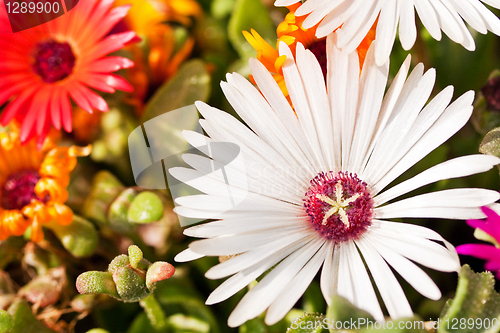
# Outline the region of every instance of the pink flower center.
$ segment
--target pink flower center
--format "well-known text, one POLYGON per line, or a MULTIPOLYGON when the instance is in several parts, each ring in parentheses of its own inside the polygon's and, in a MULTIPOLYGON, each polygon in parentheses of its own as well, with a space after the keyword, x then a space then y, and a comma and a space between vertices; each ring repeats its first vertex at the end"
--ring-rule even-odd
POLYGON ((363 182, 355 175, 341 172, 335 173, 331 171, 327 173, 319 173, 310 183, 311 185, 305 195, 304 204, 305 209, 310 218, 312 226, 325 238, 339 243, 352 239, 357 239, 360 235, 364 233, 371 224, 373 213, 373 201, 367 188, 367 184, 363 182))
POLYGON ((321 67, 323 74, 323 75, 326 79, 327 71, 327 66, 326 45, 326 37, 325 39, 319 40, 311 44, 308 48, 315 56, 317 59, 321 67))
POLYGON ((67 43, 62 43, 52 40, 51 40, 36 44, 34 52, 34 63, 32 64, 32 68, 35 73, 40 76, 45 83, 53 83, 62 80, 67 77, 72 73, 75 62, 75 57, 72 51, 71 46, 67 43))
POLYGON ((38 172, 33 170, 24 170, 13 174, 8 177, 1 189, 1 207, 8 210, 20 209, 29 204, 34 199, 44 202, 48 201, 48 197, 41 199, 36 195, 34 190, 37 183, 41 178, 38 172))

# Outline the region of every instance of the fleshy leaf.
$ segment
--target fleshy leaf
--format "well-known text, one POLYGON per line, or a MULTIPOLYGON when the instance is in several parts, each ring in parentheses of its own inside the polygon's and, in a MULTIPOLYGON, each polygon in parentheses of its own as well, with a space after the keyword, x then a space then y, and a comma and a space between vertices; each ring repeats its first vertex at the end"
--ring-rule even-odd
POLYGON ((256 52, 246 40, 243 35, 242 31, 249 31, 252 29, 256 30, 270 45, 275 45, 277 38, 274 25, 270 16, 269 12, 263 4, 261 0, 237 0, 228 25, 228 38, 235 49, 243 60, 245 63, 247 58, 256 55, 256 52))
POLYGON ((12 328, 14 324, 14 321, 12 317, 7 311, 3 310, 0 309, 0 333, 9 332, 12 328))
POLYGON ((81 217, 74 214, 73 220, 69 225, 63 226, 52 222, 48 227, 53 231, 66 249, 74 256, 78 258, 87 257, 93 254, 98 244, 98 237, 97 232, 93 224, 81 217))
POLYGON ((183 64, 177 73, 169 81, 159 88, 150 100, 145 109, 141 122, 145 122, 168 111, 174 110, 183 107, 194 104, 194 102, 199 100, 204 101, 208 99, 210 92, 210 76, 204 63, 199 60, 193 60, 183 64))
POLYGON ((50 329, 35 318, 33 314, 31 308, 24 302, 20 301, 15 303, 8 309, 8 313, 13 317, 13 323, 12 328, 8 333, 54 333, 56 332, 50 329))
POLYGON ((130 222, 139 223, 148 223, 158 221, 162 217, 163 213, 163 205, 160 198, 155 194, 151 192, 146 191, 138 194, 132 202, 129 208, 127 216, 130 222))
POLYGON ((113 278, 112 274, 108 272, 90 271, 79 275, 76 282, 76 288, 80 294, 93 294, 102 293, 107 294, 116 298, 119 298, 113 278))
POLYGON ((133 200, 134 200, 137 195, 137 190, 130 188, 121 192, 118 196, 112 203, 109 208, 107 216, 109 227, 113 230, 122 233, 130 231, 132 229, 132 225, 127 218, 127 213, 133 200))
POLYGON ((493 275, 489 272, 476 273, 472 271, 468 265, 464 265, 460 271, 457 289, 455 298, 447 302, 440 319, 439 333, 454 332, 469 333, 494 332, 498 332, 500 328, 500 296, 494 289, 495 281, 493 275), (477 324, 468 325, 467 320, 470 318, 480 321, 484 324, 486 319, 491 323, 496 323, 496 325, 490 325, 486 328, 477 324), (465 326, 460 324, 465 318, 465 326))
POLYGON ((479 147, 479 151, 482 153, 495 156, 500 157, 500 127, 498 127, 494 129, 490 131, 489 131, 483 139, 479 147))
POLYGON ((303 317, 293 319, 290 328, 285 332, 290 333, 324 333, 328 332, 324 321, 325 319, 324 315, 316 313, 304 313, 303 317))
POLYGON ((108 171, 101 171, 93 178, 91 190, 84 202, 81 213, 86 218, 99 222, 103 224, 107 224, 107 212, 110 204, 116 199, 120 192, 124 189, 124 185, 112 174, 108 171))
POLYGON ((358 308, 353 305, 345 298, 341 296, 335 295, 332 299, 331 305, 328 308, 327 312, 326 317, 334 321, 350 321, 351 319, 356 320, 363 318, 369 320, 374 321, 373 317, 367 312, 358 308))

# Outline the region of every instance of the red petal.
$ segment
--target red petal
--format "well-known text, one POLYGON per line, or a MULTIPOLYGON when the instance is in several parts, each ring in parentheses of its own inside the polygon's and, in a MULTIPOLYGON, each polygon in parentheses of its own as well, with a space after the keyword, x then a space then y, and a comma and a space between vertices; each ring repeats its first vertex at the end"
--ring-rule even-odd
POLYGON ((122 48, 122 47, 136 36, 135 32, 131 31, 112 35, 107 37, 99 43, 93 46, 88 52, 82 62, 82 65, 85 65, 110 53, 118 50, 122 48))
POLYGON ((61 130, 61 112, 60 99, 61 93, 60 89, 54 89, 53 95, 51 100, 50 109, 50 118, 53 125, 57 130, 61 130))
POLYGON ((63 126, 67 133, 72 131, 72 112, 71 105, 70 103, 68 94, 65 92, 61 94, 59 101, 60 108, 62 116, 62 122, 63 126))
POLYGON ((25 90, 12 102, 4 109, 1 117, 0 121, 3 126, 7 125, 18 112, 21 106, 26 102, 30 101, 37 87, 32 87, 25 90))
POLYGON ((98 73, 107 73, 116 71, 123 68, 129 68, 134 66, 134 62, 126 58, 117 56, 111 56, 113 57, 108 57, 100 59, 95 61, 90 68, 89 68, 91 72, 98 73))
POLYGON ((36 122, 37 128, 36 126, 37 135, 41 134, 46 124, 49 120, 49 111, 50 113, 49 104, 50 100, 53 98, 52 93, 54 86, 46 86, 46 88, 39 91, 34 97, 32 107, 36 109, 35 113, 40 115, 37 118, 37 124, 36 122))
POLYGON ((81 93, 84 95, 91 105, 93 107, 98 110, 105 112, 109 111, 109 108, 105 100, 100 96, 91 90, 86 87, 82 85, 80 88, 81 93))
POLYGON ((91 87, 98 90, 109 93, 114 93, 116 90, 110 86, 106 83, 106 78, 102 75, 90 73, 89 73, 80 77, 81 82, 82 82, 91 87))

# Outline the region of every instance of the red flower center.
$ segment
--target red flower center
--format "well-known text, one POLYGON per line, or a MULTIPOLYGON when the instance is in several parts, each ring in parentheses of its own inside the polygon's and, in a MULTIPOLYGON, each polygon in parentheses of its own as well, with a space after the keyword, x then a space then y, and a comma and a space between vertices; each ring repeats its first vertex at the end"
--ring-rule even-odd
POLYGON ((52 40, 51 40, 36 44, 34 52, 34 62, 32 66, 33 71, 42 78, 45 83, 53 83, 62 80, 67 77, 72 73, 75 62, 75 57, 72 51, 71 46, 67 43, 62 43, 52 40))
POLYGON ((326 38, 319 40, 311 44, 308 48, 315 56, 317 59, 321 67, 323 74, 323 75, 326 79, 327 71, 327 66, 326 45, 326 38))
POLYGON ((311 185, 305 195, 304 206, 314 228, 324 237, 337 243, 352 239, 356 239, 367 230, 369 225, 370 227, 373 214, 373 201, 367 188, 367 184, 358 179, 356 175, 341 172, 335 173, 331 171, 327 173, 319 173, 315 178, 310 181, 311 185))
POLYGON ((35 186, 41 177, 37 171, 31 170, 24 170, 13 174, 8 177, 1 189, 1 207, 8 210, 20 209, 29 204, 34 199, 44 202, 48 202, 48 197, 41 199, 37 197, 34 190, 35 186))

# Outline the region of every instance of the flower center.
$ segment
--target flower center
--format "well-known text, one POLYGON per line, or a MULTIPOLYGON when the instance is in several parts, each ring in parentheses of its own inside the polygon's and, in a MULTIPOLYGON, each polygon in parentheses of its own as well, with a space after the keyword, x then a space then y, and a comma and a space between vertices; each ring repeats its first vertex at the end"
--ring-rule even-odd
POLYGON ((308 49, 314 54, 318 61, 321 67, 323 74, 323 75, 326 79, 327 71, 327 67, 326 46, 326 38, 323 38, 323 39, 316 41, 309 46, 308 49))
POLYGON ((36 195, 34 190, 37 183, 41 178, 38 172, 31 170, 23 170, 8 177, 1 189, 1 207, 8 210, 20 209, 29 204, 34 199, 44 202, 48 201, 48 197, 41 199, 36 195))
POLYGON ((351 239, 356 239, 370 227, 373 214, 373 201, 367 188, 367 184, 363 182, 355 175, 341 172, 335 173, 331 171, 327 173, 319 173, 310 183, 311 185, 305 195, 304 204, 305 209, 311 220, 313 226, 324 238, 338 242, 342 242, 351 239))
POLYGON ((67 77, 72 73, 75 62, 75 57, 70 45, 67 43, 62 43, 52 40, 51 40, 36 44, 34 52, 34 63, 32 64, 32 68, 35 73, 40 76, 45 83, 53 83, 62 80, 67 77))

